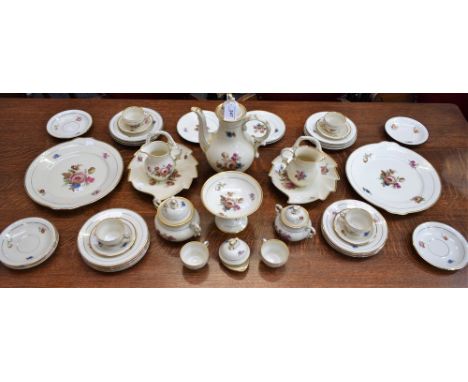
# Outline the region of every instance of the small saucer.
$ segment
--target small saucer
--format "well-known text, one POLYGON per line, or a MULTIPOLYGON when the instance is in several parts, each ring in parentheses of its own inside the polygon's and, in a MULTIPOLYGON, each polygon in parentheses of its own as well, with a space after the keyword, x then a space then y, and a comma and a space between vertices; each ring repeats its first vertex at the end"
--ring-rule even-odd
POLYGON ((93 120, 90 114, 84 111, 78 110, 67 110, 56 114, 52 117, 51 117, 47 123, 47 132, 54 137, 62 139, 68 139, 77 137, 87 132, 93 123, 93 120))
POLYGON ((418 145, 423 143, 428 140, 429 135, 428 131, 425 126, 418 121, 414 119, 407 117, 397 116, 389 119, 385 124, 385 130, 388 135, 395 140, 403 144, 410 145, 418 145))
MULTIPOLYGON (((190 142, 195 143, 199 143, 199 135, 198 118, 195 112, 190 112, 180 117, 177 123, 177 131, 180 136, 184 139, 190 142)), ((203 110, 208 128, 208 132, 212 133, 218 130, 219 126, 219 121, 215 113, 210 111, 203 110)))
POLYGON ((124 240, 120 243, 116 245, 110 246, 104 245, 100 243, 95 233, 97 226, 97 224, 93 229, 90 236, 90 246, 93 251, 98 254, 102 256, 108 257, 112 257, 120 255, 130 250, 135 242, 136 236, 136 230, 132 223, 125 219, 119 219, 123 222, 125 229, 124 236, 124 240))
POLYGON ((318 131, 323 137, 328 138, 334 140, 341 140, 346 138, 350 135, 351 131, 351 129, 348 123, 346 121, 346 128, 342 129, 339 133, 340 134, 334 134, 327 131, 324 126, 322 122, 322 119, 318 119, 316 123, 316 128, 318 131))
POLYGON ((427 262, 435 267, 445 270, 458 270, 464 268, 468 263, 468 247, 467 242, 460 232, 445 224, 437 222, 427 222, 418 226, 414 231, 412 237, 413 245, 419 255, 427 262))
POLYGON ((50 257, 56 249, 59 239, 59 235, 53 224, 46 220, 38 217, 32 217, 19 220, 4 229, 0 236, 0 262, 6 266, 13 269, 25 269, 34 267, 42 263, 50 257))
MULTIPOLYGON (((285 134, 286 130, 286 126, 283 120, 277 115, 268 111, 256 110, 251 111, 247 112, 246 116, 255 115, 260 118, 266 121, 270 124, 271 131, 265 142, 266 145, 272 144, 278 142, 285 134)), ((265 127, 257 122, 251 121, 246 124, 246 133, 257 138, 262 136, 266 133, 264 132, 265 127)))
POLYGON ((131 136, 140 135, 148 131, 150 127, 151 127, 153 123, 153 119, 151 115, 149 113, 145 112, 145 119, 143 124, 138 127, 133 129, 124 122, 122 116, 118 119, 117 124, 118 127, 123 133, 131 136))
POLYGON ((224 263, 221 259, 222 264, 228 269, 232 271, 239 272, 243 272, 247 270, 249 266, 250 260, 250 258, 248 258, 245 262, 239 265, 230 265, 226 263, 224 263))
POLYGON ((371 231, 364 233, 362 237, 355 235, 349 235, 344 228, 344 224, 342 216, 338 213, 335 217, 333 224, 334 231, 341 239, 351 244, 358 245, 362 245, 366 244, 370 242, 374 239, 376 232, 376 227, 374 223, 371 231))

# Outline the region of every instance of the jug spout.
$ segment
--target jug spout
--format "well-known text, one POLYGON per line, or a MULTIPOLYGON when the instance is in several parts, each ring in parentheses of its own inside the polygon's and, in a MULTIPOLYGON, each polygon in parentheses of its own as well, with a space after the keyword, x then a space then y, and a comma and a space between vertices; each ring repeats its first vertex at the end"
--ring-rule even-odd
POLYGON ((210 143, 210 134, 208 131, 208 127, 207 125, 205 116, 201 108, 197 107, 192 107, 191 110, 193 112, 197 115, 199 123, 198 136, 199 134, 199 142, 203 152, 205 152, 209 149, 210 143))

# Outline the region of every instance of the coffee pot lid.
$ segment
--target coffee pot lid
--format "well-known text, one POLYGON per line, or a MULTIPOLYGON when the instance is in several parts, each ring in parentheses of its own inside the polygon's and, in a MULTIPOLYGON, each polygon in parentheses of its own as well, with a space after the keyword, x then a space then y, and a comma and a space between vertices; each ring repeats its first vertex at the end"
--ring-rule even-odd
POLYGON ((246 242, 238 238, 232 238, 223 242, 220 247, 219 251, 219 255, 222 261, 229 265, 237 265, 242 264, 247 261, 250 255, 250 248, 246 242))
POLYGON ((164 224, 170 226, 179 226, 185 224, 191 220, 194 212, 194 208, 192 204, 188 199, 181 197, 173 197, 175 196, 169 198, 162 202, 157 211, 157 218, 164 224))
POLYGON ((223 120, 227 122, 233 122, 241 120, 246 114, 246 109, 243 105, 236 101, 232 94, 228 93, 226 96, 226 101, 219 105, 216 109, 216 113, 219 119, 223 120))
POLYGON ((286 207, 281 210, 281 219, 284 224, 289 227, 294 228, 300 228, 304 227, 308 225, 310 219, 307 210, 301 206, 297 205, 292 205, 286 207))

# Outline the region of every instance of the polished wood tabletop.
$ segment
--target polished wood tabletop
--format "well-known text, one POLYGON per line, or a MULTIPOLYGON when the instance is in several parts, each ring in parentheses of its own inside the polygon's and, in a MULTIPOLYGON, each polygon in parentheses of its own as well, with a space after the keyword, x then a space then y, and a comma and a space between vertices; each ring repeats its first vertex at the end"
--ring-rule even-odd
POLYGON ((199 193, 204 181, 214 174, 198 145, 185 142, 176 132, 177 120, 195 105, 212 111, 218 103, 212 101, 168 100, 30 99, 0 99, 0 136, 2 147, 0 154, 0 230, 22 217, 38 216, 49 220, 58 228, 60 239, 57 250, 47 261, 35 268, 27 270, 12 270, 0 265, 0 287, 468 287, 468 267, 455 273, 436 269, 420 258, 412 247, 411 238, 414 227, 426 221, 438 221, 451 225, 465 236, 468 220, 468 155, 467 122, 458 108, 450 104, 278 102, 246 101, 247 110, 266 110, 277 114, 286 122, 286 136, 278 142, 260 149, 260 156, 247 172, 258 180, 263 188, 264 198, 261 208, 250 217, 247 229, 237 235, 251 246, 251 263, 245 273, 236 273, 223 268, 218 259, 218 246, 229 236, 216 229, 213 216, 202 206, 199 193), (156 109, 163 117, 165 130, 171 133, 174 139, 192 149, 198 163, 198 177, 189 189, 179 193, 191 200, 200 213, 203 231, 201 239, 209 241, 210 257, 208 266, 198 271, 185 270, 179 258, 180 244, 169 243, 157 236, 154 227, 155 210, 151 196, 138 192, 127 180, 127 168, 118 186, 108 195, 96 203, 71 211, 55 211, 37 204, 28 197, 23 186, 25 172, 32 160, 45 150, 64 141, 51 137, 46 130, 46 123, 53 114, 66 109, 81 109, 90 113, 94 119, 93 127, 84 135, 110 143, 121 153, 126 167, 137 148, 125 147, 113 141, 108 130, 109 121, 115 113, 134 103, 156 109), (432 163, 442 180, 442 195, 430 210, 404 216, 393 215, 381 210, 388 223, 389 231, 388 242, 378 255, 365 259, 349 258, 333 250, 324 240, 319 228, 323 210, 334 201, 351 198, 361 200, 348 183, 344 169, 347 158, 353 150, 362 145, 391 139, 384 131, 385 120, 394 115, 410 116, 420 121, 429 129, 430 137, 426 143, 412 148, 432 163), (276 203, 286 205, 287 198, 271 184, 268 174, 272 161, 283 147, 291 146, 302 133, 305 121, 310 114, 324 110, 337 110, 349 116, 358 126, 358 138, 353 146, 340 152, 327 151, 339 165, 340 180, 336 191, 324 201, 318 201, 305 205, 317 230, 317 234, 313 239, 290 245, 290 257, 286 266, 273 270, 261 263, 259 254, 262 238, 275 238, 273 223, 276 203), (101 273, 90 268, 81 259, 76 243, 77 234, 86 220, 99 211, 118 207, 131 209, 144 216, 151 233, 151 245, 143 259, 132 268, 118 273, 101 273))

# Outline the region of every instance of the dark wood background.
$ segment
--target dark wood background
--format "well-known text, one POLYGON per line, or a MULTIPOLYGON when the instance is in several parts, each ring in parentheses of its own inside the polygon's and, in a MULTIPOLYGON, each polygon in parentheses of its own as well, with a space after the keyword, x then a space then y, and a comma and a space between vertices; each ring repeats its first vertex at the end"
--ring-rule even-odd
POLYGON ((54 255, 40 266, 29 270, 15 271, 0 265, 0 287, 468 287, 468 268, 453 273, 435 269, 418 257, 411 243, 412 230, 420 223, 431 220, 444 222, 459 230, 466 238, 468 182, 468 154, 467 123, 457 106, 449 104, 360 103, 247 101, 248 110, 258 109, 270 111, 282 117, 287 126, 287 133, 281 141, 260 149, 260 156, 247 172, 259 180, 264 190, 263 206, 249 219, 248 229, 238 235, 250 245, 252 253, 250 266, 247 272, 239 274, 227 270, 218 261, 218 246, 228 236, 215 228, 213 216, 204 209, 200 199, 200 189, 206 179, 215 172, 206 164, 203 154, 197 145, 183 141, 176 132, 176 122, 195 105, 214 111, 217 101, 165 100, 144 101, 80 99, 0 99, 0 134, 2 146, 0 153, 0 230, 21 217, 40 216, 50 220, 60 231, 60 242, 54 255), (64 141, 48 136, 45 124, 54 113, 67 109, 82 109, 93 115, 94 123, 86 135, 110 143, 120 151, 126 166, 137 148, 128 148, 113 141, 108 132, 108 122, 115 113, 135 103, 158 110, 163 117, 166 130, 179 142, 191 148, 199 163, 199 178, 181 194, 192 201, 201 214, 203 233, 201 239, 210 241, 210 265, 199 271, 187 271, 179 260, 179 244, 168 243, 156 235, 153 221, 155 213, 150 196, 136 191, 127 180, 127 169, 120 183, 113 192, 100 201, 73 211, 54 211, 36 204, 27 196, 23 186, 24 174, 31 161, 44 150, 64 141), (319 230, 322 212, 333 201, 348 198, 361 199, 350 186, 344 172, 345 159, 356 148, 365 144, 391 139, 385 134, 383 126, 386 120, 395 114, 414 117, 426 125, 430 133, 429 141, 413 149, 429 160, 437 170, 442 180, 442 195, 436 205, 424 212, 400 217, 383 212, 389 227, 389 238, 383 250, 376 256, 366 259, 353 259, 337 253, 326 244, 319 230), (273 271, 262 264, 259 257, 260 239, 274 237, 273 221, 275 203, 286 204, 286 197, 271 184, 268 174, 271 162, 283 147, 292 145, 302 132, 305 121, 310 114, 324 110, 337 110, 349 116, 358 126, 358 140, 352 147, 342 151, 328 153, 338 162, 340 177, 336 193, 331 193, 327 200, 305 205, 318 232, 312 240, 290 245, 290 259, 285 267, 273 271), (145 257, 133 268, 114 274, 101 273, 90 268, 81 260, 76 244, 76 236, 83 223, 94 214, 102 210, 117 207, 133 209, 144 217, 151 231, 151 246, 145 257))

